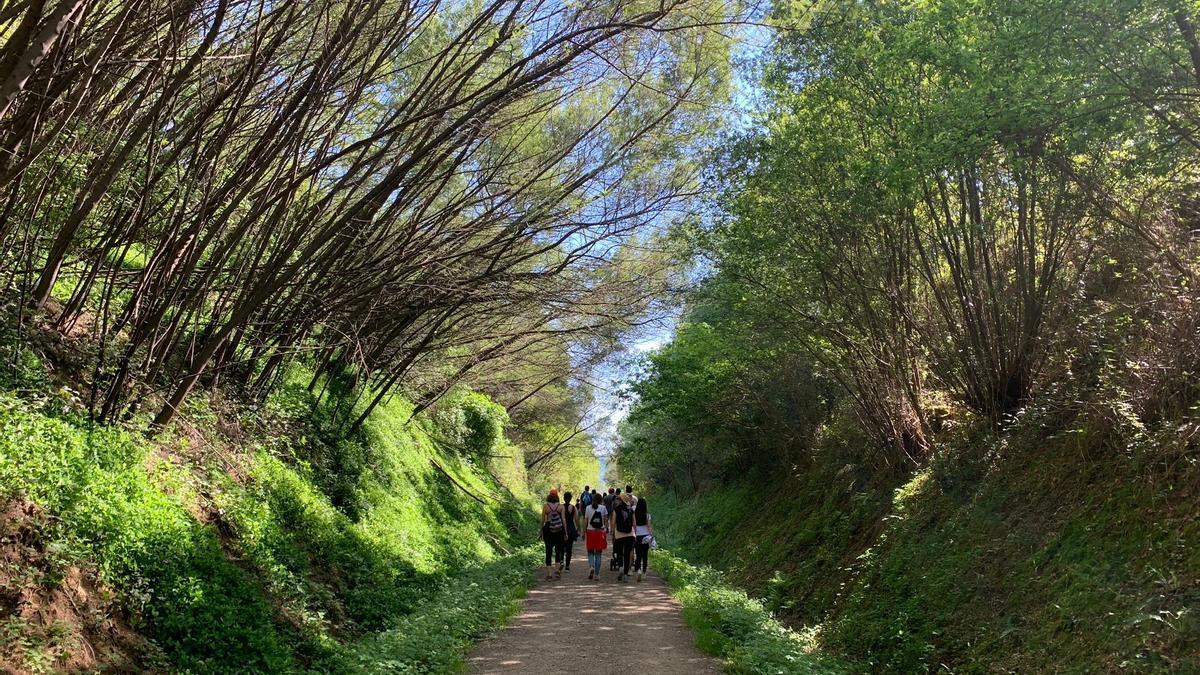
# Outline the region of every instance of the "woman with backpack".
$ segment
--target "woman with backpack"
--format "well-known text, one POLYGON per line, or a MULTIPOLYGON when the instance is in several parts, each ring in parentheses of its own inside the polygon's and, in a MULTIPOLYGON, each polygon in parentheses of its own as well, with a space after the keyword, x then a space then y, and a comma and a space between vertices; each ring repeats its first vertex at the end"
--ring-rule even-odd
POLYGON ((604 552, 607 548, 607 533, 606 526, 608 518, 608 511, 602 503, 597 493, 593 493, 592 503, 586 508, 584 517, 586 525, 585 534, 585 543, 588 556, 589 571, 588 580, 598 580, 600 575, 600 567, 604 552))
POLYGON ((631 499, 626 493, 613 499, 613 512, 610 516, 614 541, 614 549, 619 560, 620 571, 617 578, 618 581, 627 581, 630 570, 630 557, 635 543, 634 528, 634 516, 630 504, 631 499))
POLYGON ((573 552, 573 547, 574 543, 579 537, 579 531, 578 527, 579 513, 576 505, 572 504, 573 494, 569 491, 564 493, 563 498, 567 530, 564 549, 565 570, 569 571, 573 552))
POLYGON ((636 500, 634 510, 634 526, 636 557, 634 569, 637 573, 637 581, 641 582, 644 576, 648 571, 648 555, 654 535, 651 517, 648 512, 648 507, 644 497, 636 500))
POLYGON ((561 576, 563 557, 566 541, 567 532, 566 519, 566 510, 560 502, 556 489, 551 489, 542 510, 540 529, 545 548, 546 580, 561 576), (552 556, 557 569, 552 569, 552 556))

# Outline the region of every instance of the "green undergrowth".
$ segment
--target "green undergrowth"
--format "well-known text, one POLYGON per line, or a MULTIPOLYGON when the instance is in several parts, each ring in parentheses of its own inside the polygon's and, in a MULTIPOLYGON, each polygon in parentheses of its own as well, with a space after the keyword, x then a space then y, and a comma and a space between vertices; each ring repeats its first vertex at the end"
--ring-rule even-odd
POLYGON ((347 658, 348 670, 364 673, 446 673, 459 671, 464 664, 463 658, 471 644, 510 620, 520 610, 518 601, 533 583, 534 577, 530 573, 540 553, 531 546, 465 573, 389 630, 374 634, 357 644, 347 658))
POLYGON ((764 606, 803 634, 812 634, 820 648, 872 672, 1200 672, 1200 520, 1200 473, 1194 449, 1172 425, 1123 448, 1082 444, 1069 434, 1049 438, 1038 430, 999 437, 981 436, 943 451, 923 471, 870 485, 857 478, 855 468, 840 462, 819 463, 806 473, 713 489, 691 499, 659 494, 650 498, 663 542, 682 556, 726 570, 725 578, 763 599, 764 606))
POLYGON ((950 667, 958 671, 1073 671, 1200 672, 1200 537, 1200 479, 1193 459, 1174 445, 1178 439, 1169 434, 1141 448, 1092 454, 1063 439, 993 444, 986 452, 942 457, 897 490, 887 529, 859 559, 862 568, 827 638, 831 647, 856 656, 877 669, 904 671, 950 667))
POLYGON ((745 481, 684 498, 671 493, 653 495, 650 503, 665 545, 685 558, 718 568, 765 603, 768 609, 793 626, 818 625, 832 608, 840 603, 859 554, 876 538, 890 507, 892 490, 899 480, 868 480, 865 469, 830 458, 789 476, 745 481))
POLYGON ((250 434, 234 445, 215 432, 218 415, 203 402, 192 402, 183 416, 190 433, 167 433, 152 441, 134 431, 91 425, 56 394, 0 393, 0 500, 32 502, 53 520, 49 546, 58 558, 96 568, 102 581, 117 590, 122 617, 168 656, 174 670, 196 672, 346 672, 378 659, 382 672, 442 672, 458 661, 466 641, 510 614, 512 597, 527 586, 531 565, 517 543, 532 538, 533 515, 519 489, 495 480, 477 451, 499 454, 504 434, 450 426, 427 415, 412 416, 413 406, 398 396, 377 408, 359 433, 333 438, 324 422, 329 404, 309 393, 299 372, 261 409, 242 418, 250 434), (476 602, 487 606, 479 615, 455 618, 453 631, 440 628, 456 606, 476 602), (476 444, 475 452, 463 451, 463 442, 476 444), (421 651, 422 644, 446 653, 421 651))
POLYGON ((701 649, 724 659, 730 672, 763 675, 783 675, 811 673, 836 673, 849 672, 838 660, 819 654, 812 636, 795 632, 778 622, 761 602, 725 582, 721 573, 708 566, 697 567, 664 550, 656 551, 652 559, 654 567, 668 582, 683 606, 685 619, 696 633, 697 644, 701 649))
POLYGON ((251 576, 227 557, 215 529, 200 524, 184 506, 191 475, 173 463, 159 462, 150 467, 151 445, 121 430, 102 428, 92 430, 65 420, 43 416, 20 400, 0 395, 0 486, 6 499, 22 498, 35 503, 54 517, 53 546, 63 558, 96 563, 102 578, 120 590, 133 627, 147 634, 181 670, 217 671, 228 654, 240 654, 246 670, 283 671, 296 666, 287 645, 293 638, 274 620, 271 605, 251 576))

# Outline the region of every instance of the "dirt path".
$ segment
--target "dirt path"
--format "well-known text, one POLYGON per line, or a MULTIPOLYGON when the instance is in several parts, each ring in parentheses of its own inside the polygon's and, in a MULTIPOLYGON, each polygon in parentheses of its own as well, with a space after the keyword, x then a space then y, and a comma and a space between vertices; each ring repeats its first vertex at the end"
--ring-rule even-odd
POLYGON ((615 573, 609 572, 607 550, 600 581, 589 581, 586 554, 580 541, 575 547, 571 568, 557 581, 543 581, 544 568, 539 568, 539 581, 523 602, 521 614, 499 634, 477 645, 467 657, 469 673, 521 672, 538 674, 584 672, 594 675, 625 674, 632 672, 671 675, 722 673, 722 662, 701 652, 694 645, 694 636, 684 622, 681 609, 663 580, 653 574, 640 582, 617 583, 615 573))

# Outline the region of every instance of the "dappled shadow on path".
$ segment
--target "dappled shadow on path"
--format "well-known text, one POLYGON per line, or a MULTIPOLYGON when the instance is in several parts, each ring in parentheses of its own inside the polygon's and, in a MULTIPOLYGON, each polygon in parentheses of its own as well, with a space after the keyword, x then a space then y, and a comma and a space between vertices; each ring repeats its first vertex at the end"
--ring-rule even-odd
POLYGON ((520 672, 527 673, 580 672, 599 674, 637 672, 662 674, 721 673, 721 661, 701 653, 694 645, 694 637, 683 621, 682 610, 663 581, 654 575, 641 582, 617 583, 615 574, 608 571, 606 558, 600 581, 588 581, 585 554, 577 547, 570 571, 564 572, 561 580, 540 582, 522 603, 521 613, 498 635, 477 645, 467 659, 470 673, 520 672))

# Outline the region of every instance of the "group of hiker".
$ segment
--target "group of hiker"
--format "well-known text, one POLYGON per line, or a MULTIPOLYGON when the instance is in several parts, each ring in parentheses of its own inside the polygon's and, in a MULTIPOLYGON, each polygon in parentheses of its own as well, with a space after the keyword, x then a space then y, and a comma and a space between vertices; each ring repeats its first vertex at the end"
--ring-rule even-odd
POLYGON ((617 581, 628 582, 631 572, 636 574, 636 581, 641 582, 648 569, 649 550, 656 545, 647 501, 633 494, 631 485, 624 488, 609 488, 606 494, 585 485, 577 503, 573 503, 574 494, 568 490, 560 496, 557 489, 550 489, 542 509, 540 531, 545 547, 546 580, 560 578, 564 570, 569 571, 574 545, 582 534, 587 551, 590 580, 599 580, 605 551, 612 539, 613 555, 610 567, 617 572, 617 581))

